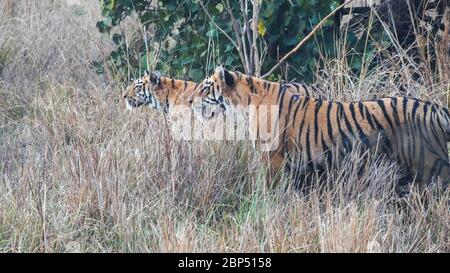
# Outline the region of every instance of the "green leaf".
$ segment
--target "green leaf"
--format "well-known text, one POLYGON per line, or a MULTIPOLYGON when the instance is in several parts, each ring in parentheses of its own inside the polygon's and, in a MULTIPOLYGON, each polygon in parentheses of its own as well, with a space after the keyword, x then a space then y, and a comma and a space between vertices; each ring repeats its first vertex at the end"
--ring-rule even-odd
POLYGON ((213 28, 209 30, 206 34, 207 37, 214 37, 218 34, 217 33, 216 29, 213 28))
POLYGON ((192 56, 189 56, 181 60, 181 65, 184 65, 192 63, 194 59, 192 56))
POLYGON ((121 34, 115 33, 117 34, 114 34, 112 38, 114 43, 114 44, 119 45, 121 43, 122 39, 123 38, 121 34))
POLYGON ((305 30, 306 24, 305 20, 301 20, 297 22, 297 25, 299 32, 303 32, 304 28, 305 30))
POLYGON ((262 20, 259 20, 258 23, 257 29, 259 34, 263 37, 264 36, 266 32, 266 28, 262 20))
POLYGON ((103 21, 103 22, 106 26, 111 27, 112 25, 112 18, 110 17, 106 17, 103 21))
POLYGON ((233 50, 234 48, 234 46, 230 43, 229 43, 225 45, 225 48, 224 52, 229 52, 233 50))
POLYGON ((224 9, 224 7, 222 3, 218 3, 215 7, 220 13, 222 13, 224 9))
POLYGON ((103 74, 104 72, 104 65, 101 63, 97 61, 93 61, 91 64, 91 65, 94 69, 97 74, 103 74))
POLYGON ((120 55, 119 55, 118 51, 112 51, 110 55, 112 59, 118 59, 120 55))
POLYGON ((101 6, 103 9, 112 10, 114 8, 115 4, 115 0, 101 0, 101 6))
POLYGON ((118 0, 117 3, 118 4, 122 6, 128 7, 132 7, 132 0, 118 0))
POLYGON ((283 44, 287 46, 291 46, 297 44, 298 41, 298 37, 294 36, 292 37, 283 39, 283 44))
POLYGON ((106 25, 104 21, 100 21, 96 23, 96 26, 100 33, 104 33, 108 31, 109 31, 110 28, 106 25))
POLYGON ((177 7, 174 3, 167 3, 165 6, 167 10, 171 11, 175 11, 177 7))

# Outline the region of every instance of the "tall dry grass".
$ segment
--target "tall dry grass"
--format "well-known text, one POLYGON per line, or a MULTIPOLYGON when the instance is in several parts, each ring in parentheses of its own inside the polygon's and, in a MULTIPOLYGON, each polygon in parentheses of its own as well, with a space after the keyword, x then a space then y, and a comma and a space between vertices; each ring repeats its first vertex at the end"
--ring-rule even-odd
MULTIPOLYGON (((240 142, 231 143, 194 141, 186 142, 173 141, 166 118, 147 109, 129 112, 119 102, 121 88, 96 75, 89 67, 90 61, 100 58, 110 50, 109 40, 96 32, 95 21, 99 18, 97 0, 86 1, 82 6, 67 6, 58 1, 18 0, 10 8, 0 2, 0 56, 4 55, 0 80, 1 99, 0 104, 0 252, 178 252, 182 251, 277 252, 450 252, 450 213, 447 194, 440 199, 415 192, 401 201, 394 193, 398 167, 382 159, 361 160, 357 153, 350 155, 339 169, 320 179, 320 184, 327 186, 300 193, 290 187, 289 181, 285 180, 275 189, 265 189, 265 171, 251 145, 240 142)), ((397 68, 393 64, 377 68, 363 77, 352 77, 338 60, 330 60, 318 78, 330 97, 347 96, 351 99, 390 94, 402 94, 396 79, 397 68), (335 81, 336 74, 342 76, 346 81, 335 81)), ((411 94, 425 96, 427 88, 416 82, 403 77, 411 94)), ((400 69, 415 69, 411 65, 400 69)))

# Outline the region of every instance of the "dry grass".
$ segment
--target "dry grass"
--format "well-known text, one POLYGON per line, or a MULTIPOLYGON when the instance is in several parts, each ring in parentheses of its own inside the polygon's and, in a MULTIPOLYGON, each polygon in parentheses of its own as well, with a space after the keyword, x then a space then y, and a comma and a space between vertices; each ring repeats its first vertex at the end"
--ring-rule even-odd
MULTIPOLYGON (((289 188, 287 180, 275 189, 267 190, 264 185, 265 168, 259 164, 257 152, 244 143, 200 142, 173 142, 164 118, 148 109, 129 112, 119 102, 121 87, 106 84, 88 66, 91 60, 101 57, 111 46, 105 37, 99 35, 94 26, 98 14, 97 1, 92 0, 80 7, 59 5, 60 1, 42 1, 20 0, 6 14, 6 5, 0 4, 0 56, 4 54, 0 84, 2 99, 0 103, 0 252, 178 252, 182 251, 273 252, 450 252, 450 213, 447 194, 440 200, 431 195, 425 198, 414 193, 403 201, 392 194, 397 174, 396 166, 382 160, 363 161, 355 154, 350 155, 341 168, 322 180, 321 184, 330 186, 303 194, 289 188), (355 174, 364 167, 362 174, 355 174)), ((357 79, 347 76, 343 86, 332 86, 324 73, 319 78, 333 97, 340 97, 339 88, 350 88, 352 98, 385 95, 377 92, 379 86, 389 84, 389 94, 402 94, 394 78, 396 66, 389 66, 357 79)), ((338 62, 329 61, 328 75, 345 75, 346 69, 339 69, 338 62)), ((425 95, 427 88, 412 81, 409 86, 412 94, 425 95)))

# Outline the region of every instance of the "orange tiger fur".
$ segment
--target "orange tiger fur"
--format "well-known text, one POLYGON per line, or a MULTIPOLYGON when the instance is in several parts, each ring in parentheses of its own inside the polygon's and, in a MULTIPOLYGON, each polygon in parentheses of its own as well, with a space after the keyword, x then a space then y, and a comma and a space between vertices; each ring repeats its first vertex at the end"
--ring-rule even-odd
MULTIPOLYGON (((172 78, 161 76, 160 71, 154 71, 150 73, 145 70, 145 75, 135 81, 127 87, 123 96, 129 108, 135 108, 144 105, 149 106, 159 111, 165 112, 177 105, 182 105, 187 106, 191 105, 196 95, 194 91, 199 84, 191 81, 179 80, 172 78)), ((293 91, 305 96, 310 96, 319 97, 317 88, 311 86, 307 86, 303 84, 297 84, 285 84, 293 91)), ((204 119, 210 119, 216 116, 223 110, 219 107, 208 106, 194 107, 195 112, 204 119)))
POLYGON ((397 160, 405 173, 399 184, 406 185, 413 181, 421 185, 431 182, 433 177, 439 177, 446 189, 450 180, 450 166, 446 142, 450 140, 450 116, 447 109, 414 98, 396 97, 345 103, 317 99, 299 95, 287 86, 244 75, 238 72, 232 72, 219 67, 212 76, 208 77, 200 84, 198 93, 203 98, 202 103, 220 102, 225 106, 229 105, 245 107, 251 105, 257 107, 276 105, 279 109, 277 120, 281 142, 267 155, 272 174, 280 169, 284 161, 291 170, 301 168, 309 170, 335 164, 336 157, 345 155, 356 141, 361 142, 367 148, 377 146, 386 154, 397 160), (309 164, 298 166, 291 160, 296 157, 309 164))
POLYGON ((138 107, 144 105, 150 106, 159 111, 166 112, 171 108, 177 105, 182 105, 189 106, 190 104, 188 98, 192 96, 198 84, 194 82, 164 77, 157 71, 150 73, 146 72, 144 77, 138 79, 128 86, 123 96, 126 101, 128 106, 132 108, 138 107))

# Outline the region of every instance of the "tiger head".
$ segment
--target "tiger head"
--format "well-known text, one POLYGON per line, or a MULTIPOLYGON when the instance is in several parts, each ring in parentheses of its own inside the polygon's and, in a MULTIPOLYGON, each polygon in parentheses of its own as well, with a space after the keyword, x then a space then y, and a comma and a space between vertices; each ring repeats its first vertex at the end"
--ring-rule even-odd
POLYGON ((127 87, 123 97, 125 100, 128 108, 131 109, 137 108, 144 105, 149 106, 157 110, 162 111, 166 111, 166 106, 163 104, 155 97, 156 93, 154 90, 157 89, 160 83, 161 73, 157 71, 150 72, 146 71, 143 77, 137 79, 131 84, 127 87))
POLYGON ((217 113, 212 113, 212 116, 204 116, 208 114, 205 109, 213 109, 217 112, 218 110, 222 112, 226 111, 231 105, 229 98, 235 86, 237 74, 233 75, 221 66, 219 66, 215 71, 213 75, 204 79, 197 89, 196 93, 200 99, 197 100, 192 103, 192 106, 196 111, 201 112, 202 118, 212 118, 217 113))

